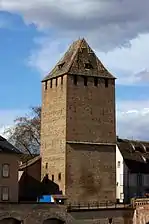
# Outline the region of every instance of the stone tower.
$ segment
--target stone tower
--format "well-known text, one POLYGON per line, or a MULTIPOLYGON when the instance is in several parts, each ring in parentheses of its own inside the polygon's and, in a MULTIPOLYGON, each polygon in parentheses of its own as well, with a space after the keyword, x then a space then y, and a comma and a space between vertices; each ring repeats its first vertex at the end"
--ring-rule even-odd
POLYGON ((116 138, 115 115, 115 79, 107 70, 103 65, 85 40, 81 39, 73 43, 63 57, 49 74, 42 82, 42 105, 41 140, 42 172, 42 177, 47 173, 51 179, 59 185, 61 190, 68 198, 72 202, 106 201, 107 200, 115 201, 116 185, 116 166, 115 162, 116 138))

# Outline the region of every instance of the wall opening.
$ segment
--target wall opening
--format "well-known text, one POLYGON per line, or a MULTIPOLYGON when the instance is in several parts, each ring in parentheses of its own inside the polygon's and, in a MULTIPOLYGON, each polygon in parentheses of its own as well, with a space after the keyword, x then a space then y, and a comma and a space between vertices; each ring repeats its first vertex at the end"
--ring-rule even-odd
POLYGON ((77 85, 77 80, 78 82, 77 77, 75 74, 73 78, 74 85, 77 85))
POLYGON ((105 87, 108 88, 108 79, 105 79, 105 87))
POLYGON ((97 88, 98 84, 98 78, 96 76, 94 79, 94 86, 96 86, 97 88))
POLYGON ((5 218, 1 220, 0 219, 0 224, 21 224, 22 222, 16 219, 12 218, 5 218))
POLYGON ((88 86, 87 85, 88 80, 87 77, 84 77, 84 86, 88 86))
POLYGON ((43 222, 43 224, 64 224, 65 222, 59 219, 51 218, 53 219, 48 219, 43 222))

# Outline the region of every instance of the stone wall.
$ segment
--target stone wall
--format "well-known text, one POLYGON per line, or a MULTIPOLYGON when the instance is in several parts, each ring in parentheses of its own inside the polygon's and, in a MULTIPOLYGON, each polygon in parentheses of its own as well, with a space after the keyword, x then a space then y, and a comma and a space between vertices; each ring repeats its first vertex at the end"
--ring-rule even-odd
MULTIPOLYGON (((114 224, 132 224, 133 216, 133 210, 131 209, 105 209, 93 210, 75 211, 67 213, 66 211, 66 207, 64 206, 53 205, 47 204, 0 204, 0 221, 4 220, 6 218, 14 218, 17 220, 22 221, 23 224, 42 224, 46 221, 44 220, 53 219, 57 219, 65 222, 65 224, 97 224, 108 224, 109 222, 109 218, 112 218, 114 224)), ((49 223, 51 222, 46 222, 49 223)), ((140 223, 143 224, 145 223, 140 223)))
POLYGON ((65 150, 66 128, 66 86, 67 80, 66 76, 63 76, 63 83, 61 83, 61 77, 51 80, 47 81, 47 89, 45 89, 45 81, 42 85, 42 106, 41 129, 41 146, 42 168, 42 179, 48 173, 50 181, 53 177, 53 181, 59 185, 60 189, 65 195, 65 150), (50 85, 52 80, 52 86, 50 85))
POLYGON ((115 146, 94 145, 84 144, 80 144, 67 144, 67 153, 66 158, 67 162, 66 169, 66 194, 71 203, 81 203, 109 201, 114 201, 114 203, 116 199, 116 195, 115 182, 116 184, 115 175, 116 177, 115 168, 115 146))
POLYGON ((66 135, 67 141, 87 142, 102 143, 116 143, 116 139, 115 116, 115 80, 108 80, 108 87, 105 87, 105 80, 101 78, 98 78, 98 86, 94 85, 94 77, 88 77, 87 87, 84 84, 84 80, 82 76, 77 76, 77 85, 74 84, 74 75, 67 77, 67 126, 66 124, 67 130, 66 135))

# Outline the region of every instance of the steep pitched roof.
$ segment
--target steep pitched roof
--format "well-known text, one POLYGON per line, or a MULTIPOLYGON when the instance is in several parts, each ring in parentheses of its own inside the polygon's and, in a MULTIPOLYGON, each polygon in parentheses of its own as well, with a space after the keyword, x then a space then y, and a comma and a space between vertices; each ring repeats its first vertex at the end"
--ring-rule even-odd
POLYGON ((131 172, 138 173, 149 173, 149 142, 139 141, 130 140, 124 139, 118 139, 117 144, 120 151, 122 155, 125 162, 125 163, 131 172))
POLYGON ((88 44, 85 39, 80 39, 72 43, 68 50, 56 65, 52 71, 42 80, 46 81, 50 79, 58 77, 64 74, 80 75, 106 78, 115 79, 115 77, 111 74, 109 72, 104 66, 95 54, 88 44), (89 67, 84 67, 87 66, 89 67))
POLYGON ((0 153, 15 153, 20 154, 21 152, 15 147, 4 138, 1 136, 0 137, 0 153))

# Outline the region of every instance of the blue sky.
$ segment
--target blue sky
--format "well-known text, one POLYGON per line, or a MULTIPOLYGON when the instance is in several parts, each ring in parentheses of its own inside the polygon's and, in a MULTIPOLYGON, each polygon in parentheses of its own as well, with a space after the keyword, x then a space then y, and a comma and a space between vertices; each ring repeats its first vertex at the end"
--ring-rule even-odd
POLYGON ((135 8, 131 8, 131 4, 128 0, 124 0, 121 4, 115 0, 113 2, 107 1, 102 10, 103 1, 99 0, 99 6, 95 5, 96 1, 82 1, 79 9, 77 0, 72 0, 69 7, 73 9, 71 13, 64 8, 66 0, 62 0, 58 7, 53 1, 41 1, 31 0, 27 2, 11 0, 2 1, 0 8, 0 75, 1 81, 0 94, 1 98, 0 107, 0 130, 12 125, 14 118, 27 112, 30 106, 41 105, 41 80, 59 59, 72 41, 80 37, 85 37, 103 63, 117 78, 116 94, 117 106, 117 112, 118 134, 123 137, 149 139, 147 132, 149 130, 148 126, 149 111, 148 113, 149 103, 149 63, 148 59, 149 49, 148 43, 149 33, 148 21, 146 9, 148 3, 145 0, 144 11, 140 8, 140 4, 138 0, 135 1, 135 8), (114 7, 119 9, 119 13, 111 14, 107 12, 114 7), (127 11, 120 9, 123 6, 130 6, 129 15, 127 11), (86 18, 87 12, 90 12, 90 16, 86 18), (100 10, 101 10, 100 18, 98 15, 100 10), (86 8, 86 14, 83 12, 86 8), (140 17, 137 18, 139 12, 140 17))

